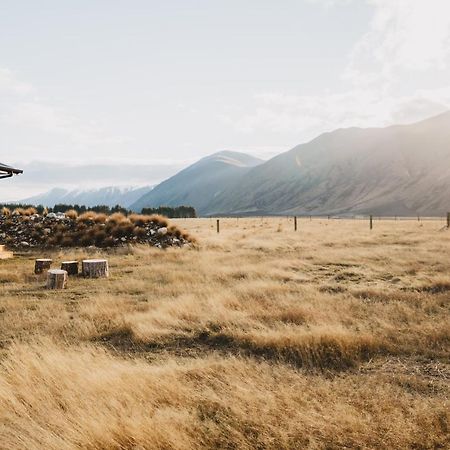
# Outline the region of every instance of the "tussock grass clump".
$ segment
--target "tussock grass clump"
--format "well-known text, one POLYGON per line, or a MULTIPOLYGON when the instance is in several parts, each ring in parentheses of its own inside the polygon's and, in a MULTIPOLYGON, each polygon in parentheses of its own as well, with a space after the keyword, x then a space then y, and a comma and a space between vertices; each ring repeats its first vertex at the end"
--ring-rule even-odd
POLYGON ((168 219, 165 217, 161 215, 157 214, 152 214, 154 215, 150 215, 148 219, 149 221, 161 226, 162 227, 167 227, 168 225, 168 219))
POLYGON ((106 214, 102 213, 97 213, 94 218, 94 222, 100 224, 104 224, 106 221, 108 217, 106 214))
POLYGON ((23 208, 16 208, 12 211, 12 215, 17 216, 24 216, 25 214, 25 209, 23 208))
POLYGON ((181 238, 182 232, 178 227, 174 225, 170 225, 168 228, 168 233, 174 235, 181 238))
POLYGON ((145 237, 146 233, 145 229, 139 226, 135 226, 133 229, 133 235, 137 237, 137 238, 141 238, 141 239, 145 237))
POLYGON ((25 216, 30 216, 36 214, 37 214, 37 212, 36 208, 30 207, 28 208, 15 208, 13 212, 12 211, 12 215, 25 216))
POLYGON ((37 214, 37 209, 33 207, 32 207, 25 209, 25 215, 29 216, 37 214))
POLYGON ((135 227, 130 223, 123 222, 125 223, 115 225, 111 230, 111 235, 115 238, 120 238, 125 237, 132 233, 133 233, 135 227))
POLYGON ((115 213, 109 216, 108 215, 107 221, 110 225, 111 224, 119 226, 127 225, 131 223, 129 218, 122 213, 115 213))
POLYGON ((97 215, 97 213, 92 211, 88 211, 78 216, 77 221, 82 223, 87 224, 93 222, 95 222, 95 219, 97 215))
POLYGON ((71 209, 71 210, 66 211, 65 214, 66 217, 72 220, 76 220, 78 217, 78 212, 75 210, 71 209))
POLYGON ((77 221, 80 222, 87 224, 97 223, 99 224, 103 224, 107 221, 108 217, 106 214, 102 213, 97 213, 92 211, 88 211, 78 216, 77 221))
POLYGON ((135 214, 131 214, 127 217, 131 222, 132 223, 138 227, 142 227, 150 222, 151 222, 151 216, 147 215, 135 214))

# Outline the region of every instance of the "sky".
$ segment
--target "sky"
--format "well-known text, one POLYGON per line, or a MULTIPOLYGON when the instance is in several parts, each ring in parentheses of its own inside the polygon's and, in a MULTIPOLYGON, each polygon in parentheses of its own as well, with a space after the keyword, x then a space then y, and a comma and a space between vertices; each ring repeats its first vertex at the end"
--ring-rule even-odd
POLYGON ((22 166, 26 171, 20 178, 0 182, 0 201, 17 199, 53 188, 57 178, 59 187, 88 187, 106 185, 153 184, 202 157, 221 150, 243 151, 266 159, 335 128, 354 126, 384 126, 396 123, 410 123, 450 109, 450 0, 76 0, 0 0, 0 162, 22 166), (106 164, 105 171, 94 179, 82 170, 75 170, 91 164, 106 164), (41 175, 27 179, 27 168, 43 167, 41 175), (133 170, 120 171, 120 164, 139 168, 139 176, 133 176, 133 170), (64 167, 65 181, 55 177, 59 166, 64 167), (144 167, 150 168, 148 180, 142 174, 144 167))

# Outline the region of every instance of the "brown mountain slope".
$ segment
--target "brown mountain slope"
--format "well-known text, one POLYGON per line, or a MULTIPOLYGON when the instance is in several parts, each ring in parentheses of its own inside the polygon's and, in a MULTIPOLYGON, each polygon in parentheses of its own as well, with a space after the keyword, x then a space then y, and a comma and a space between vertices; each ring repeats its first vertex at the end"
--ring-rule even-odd
POLYGON ((450 209, 450 111, 443 114, 415 124, 368 129, 350 128, 323 134, 309 143, 300 145, 250 170, 232 187, 225 190, 206 208, 208 214, 300 214, 304 213, 323 214, 369 213, 391 215, 440 215, 450 209))
POLYGON ((148 207, 189 205, 194 206, 199 214, 207 214, 208 210, 214 203, 214 199, 222 192, 231 187, 237 182, 253 167, 261 163, 261 160, 239 152, 221 151, 200 160, 160 184, 137 200, 130 208, 139 212, 142 208, 148 207))

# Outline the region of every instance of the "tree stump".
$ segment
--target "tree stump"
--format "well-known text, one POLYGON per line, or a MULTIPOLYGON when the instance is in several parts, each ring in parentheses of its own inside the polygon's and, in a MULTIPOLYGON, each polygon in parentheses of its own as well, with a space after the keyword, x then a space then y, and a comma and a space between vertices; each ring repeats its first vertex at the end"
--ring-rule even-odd
POLYGON ((79 266, 78 261, 65 261, 61 263, 61 270, 65 270, 68 274, 69 275, 77 275, 79 271, 79 266))
POLYGON ((62 270, 54 269, 50 269, 52 270, 48 270, 47 275, 47 286, 46 284, 47 289, 66 289, 68 275, 66 271, 62 270))
POLYGON ((52 263, 52 259, 36 259, 35 264, 35 274, 41 274, 46 270, 50 269, 52 263))
POLYGON ((0 245, 0 260, 2 259, 6 259, 11 258, 13 257, 13 253, 5 250, 5 246, 4 245, 0 245))
POLYGON ((93 278, 100 278, 109 276, 109 269, 107 260, 99 259, 94 259, 90 260, 82 260, 82 273, 84 277, 93 278))

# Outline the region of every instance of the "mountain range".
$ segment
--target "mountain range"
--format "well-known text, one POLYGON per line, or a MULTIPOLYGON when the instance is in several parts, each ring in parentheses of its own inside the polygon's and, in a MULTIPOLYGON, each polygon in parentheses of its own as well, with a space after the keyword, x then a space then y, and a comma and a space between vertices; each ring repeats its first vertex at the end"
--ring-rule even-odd
POLYGON ((199 215, 328 215, 372 214, 379 215, 414 215, 429 216, 445 214, 450 208, 450 111, 417 123, 379 128, 347 128, 324 133, 311 141, 300 145, 267 161, 240 152, 222 151, 206 157, 177 173, 154 187, 122 189, 114 187, 84 191, 69 191, 54 189, 46 194, 22 200, 25 203, 39 203, 51 206, 55 203, 122 205, 138 212, 144 207, 173 206, 187 205, 195 207, 199 215))
POLYGON ((140 187, 122 187, 113 186, 95 189, 84 189, 70 190, 59 188, 52 189, 46 193, 23 199, 18 203, 40 205, 52 207, 56 204, 83 205, 90 207, 98 205, 104 205, 112 207, 118 205, 128 208, 137 200, 152 189, 152 186, 140 187))
POLYGON ((265 162, 234 152, 221 152, 203 159, 160 184, 131 206, 135 209, 147 206, 190 204, 202 215, 325 214, 429 215, 441 215, 450 209, 450 111, 442 114, 420 122, 407 125, 396 125, 384 128, 346 128, 323 134, 309 142, 298 146, 265 162))
POLYGON ((306 144, 300 145, 256 168, 243 179, 217 198, 211 213, 225 212, 229 213, 326 214, 367 213, 391 215, 428 215, 441 214, 448 210, 450 198, 450 112, 416 124, 374 129, 349 128, 324 134, 306 144))

